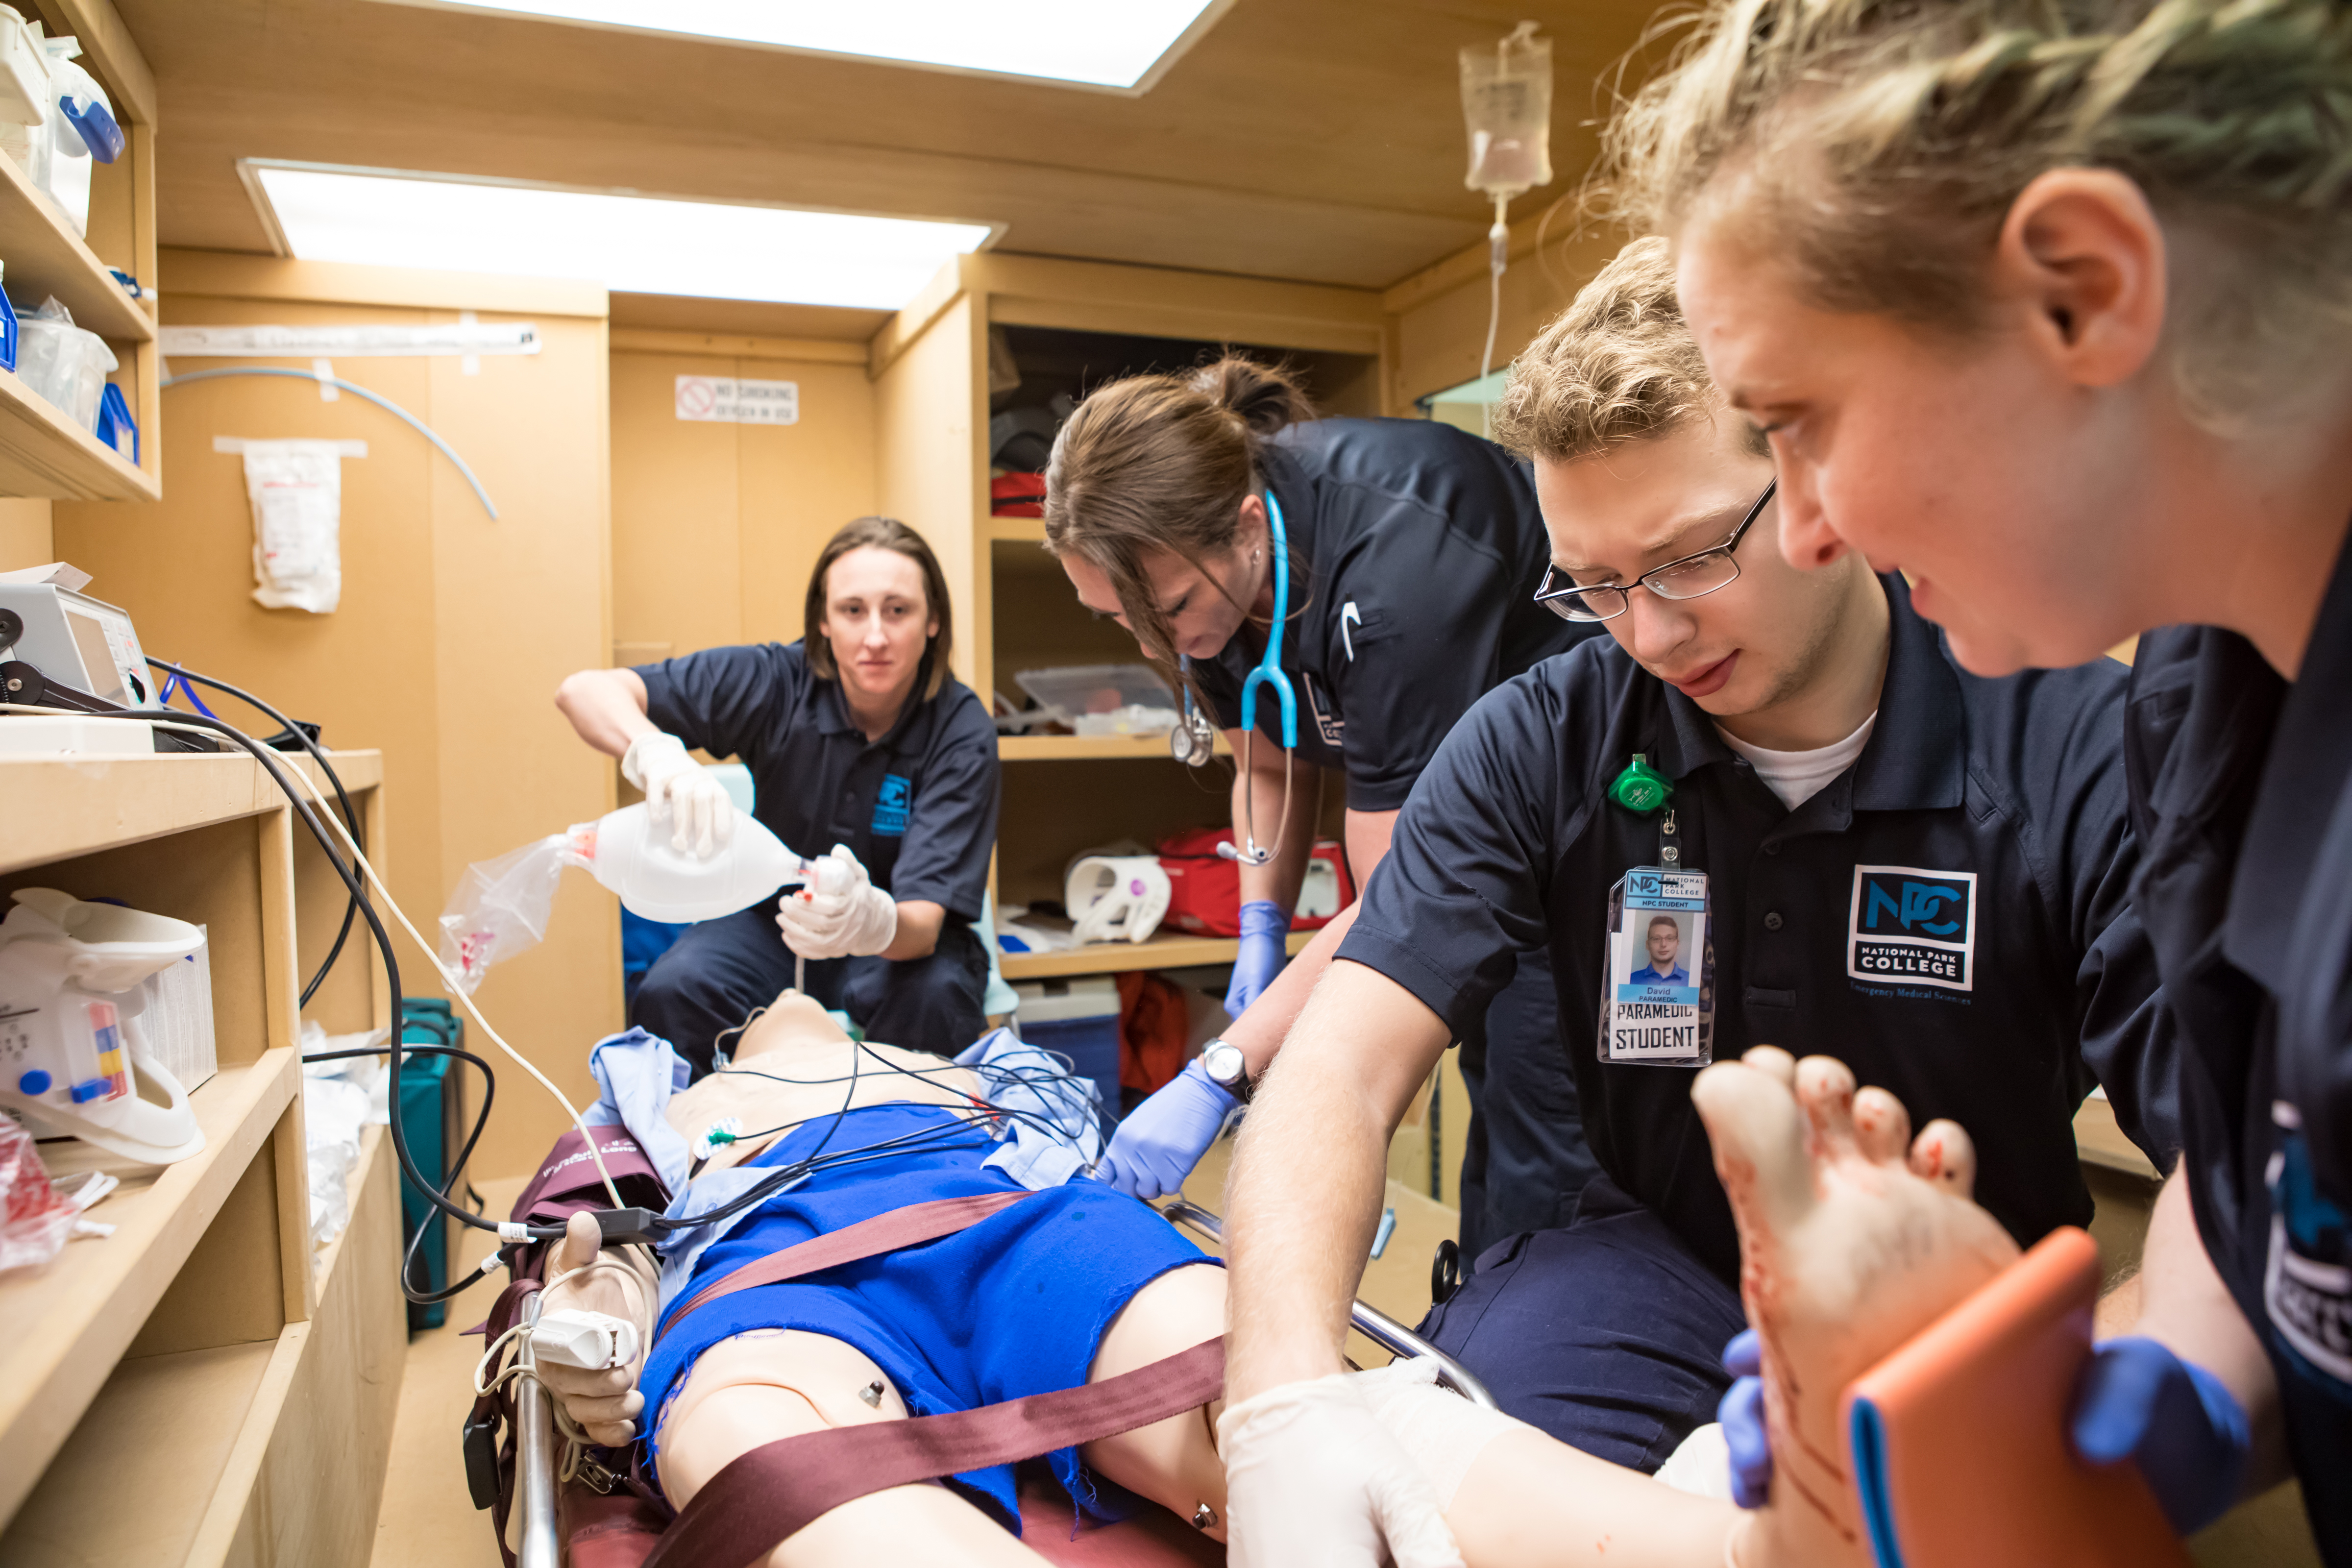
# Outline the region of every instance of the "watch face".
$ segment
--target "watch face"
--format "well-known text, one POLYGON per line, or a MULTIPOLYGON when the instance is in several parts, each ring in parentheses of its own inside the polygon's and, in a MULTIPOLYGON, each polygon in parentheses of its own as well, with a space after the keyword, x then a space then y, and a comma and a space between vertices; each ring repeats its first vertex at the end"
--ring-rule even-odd
POLYGON ((1202 1055, 1202 1063, 1205 1072, 1213 1081, 1229 1088, 1240 1080, 1244 1069, 1244 1060, 1240 1048, 1220 1039, 1207 1047, 1202 1055))

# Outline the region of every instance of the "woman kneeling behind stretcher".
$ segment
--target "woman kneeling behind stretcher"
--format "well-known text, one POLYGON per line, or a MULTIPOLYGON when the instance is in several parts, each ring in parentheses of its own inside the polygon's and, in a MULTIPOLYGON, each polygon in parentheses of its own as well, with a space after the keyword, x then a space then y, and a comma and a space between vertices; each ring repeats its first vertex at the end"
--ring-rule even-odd
MULTIPOLYGON (((655 1343, 658 1309, 783 1246, 910 1203, 1019 1185, 982 1163, 997 1145, 982 1128, 979 1075, 918 1052, 851 1043, 808 998, 788 992, 746 1032, 733 1065, 670 1100, 664 1119, 688 1138, 730 1116, 751 1132, 710 1154, 694 1179, 705 1183, 737 1163, 793 1164, 827 1140, 850 1152, 896 1135, 899 1148, 821 1171, 686 1261, 671 1257, 667 1292, 632 1252, 598 1254, 593 1219, 578 1215, 551 1266, 546 1310, 585 1309, 634 1321, 651 1351, 627 1368, 597 1373, 543 1364, 540 1376, 593 1439, 616 1445, 644 1435, 666 1494, 681 1508, 727 1464, 757 1447, 800 1434, 970 1407, 1131 1372, 1213 1337, 1224 1329, 1224 1279, 1145 1205, 1081 1175, 953 1237, 796 1281, 735 1293, 680 1319, 655 1343)), ((1529 1563, 1766 1568, 1867 1563, 1849 1500, 1769 1507, 1751 1516, 1598 1460, 1433 1385, 1422 1366, 1404 1365, 1286 1388, 1232 1409, 1221 1402, 1051 1458, 1056 1473, 1088 1513, 1118 1517, 1124 1488, 1223 1537, 1229 1510, 1250 1519, 1250 1561, 1265 1563, 1397 1562, 1403 1568, 1529 1563), (1310 1426, 1313 1404, 1368 1402, 1382 1454, 1334 1456, 1335 1471, 1368 1478, 1365 1540, 1286 1540, 1283 1500, 1223 1469, 1217 1455, 1239 1428, 1310 1426)), ((1764 1049, 1702 1074, 1694 1089, 1736 1198, 1751 1274, 1771 1283, 1770 1303, 1751 1301, 1785 1351, 1790 1430, 1833 1441, 1837 1392, 1861 1371, 2015 1257, 2014 1243, 1966 1196, 1974 1177, 1972 1146, 1951 1123, 1933 1123, 1915 1143, 1892 1096, 1855 1087, 1840 1063, 1764 1049), (1934 1240, 1926 1249, 1881 1245, 1895 1231, 1934 1240)), ((1041 1562, 1018 1541, 1009 1471, 884 1489, 834 1509, 772 1549, 770 1564, 1041 1562)))

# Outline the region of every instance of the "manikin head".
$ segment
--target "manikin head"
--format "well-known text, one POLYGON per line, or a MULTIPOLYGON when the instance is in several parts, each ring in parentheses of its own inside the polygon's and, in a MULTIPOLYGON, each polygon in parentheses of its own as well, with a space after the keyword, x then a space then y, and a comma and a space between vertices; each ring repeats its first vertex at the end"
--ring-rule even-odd
POLYGON ((812 574, 805 608, 806 656, 811 670, 821 678, 836 679, 868 709, 901 706, 922 678, 925 697, 936 695, 947 675, 951 646, 950 609, 942 572, 926 542, 912 529, 892 518, 865 517, 845 525, 826 543, 812 574))
MULTIPOLYGON (((1497 440, 1531 458, 1554 566, 1578 585, 1626 584, 1664 563, 1725 544, 1775 475, 1771 456, 1746 421, 1724 410, 1677 307, 1672 258, 1661 239, 1631 243, 1519 356, 1494 417, 1497 440)), ((1875 637, 1854 639, 1847 624, 1884 598, 1862 561, 1848 559, 1814 573, 1795 572, 1776 549, 1779 501, 1769 504, 1737 548, 1738 579, 1701 598, 1669 599, 1635 587, 1606 628, 1631 656, 1744 738, 1774 746, 1776 712, 1803 701, 1841 658, 1879 656, 1875 637)))
POLYGON ((2053 6, 2045 0, 1728 0, 1707 10, 1677 67, 1646 89, 1611 134, 1623 216, 1677 240, 1680 294, 1709 368, 1731 405, 1767 431, 1781 474, 1782 546, 1800 565, 1832 564, 1849 549, 1915 578, 1914 604, 1946 626, 1958 659, 1979 673, 2084 661, 2147 626, 2194 620, 2245 628, 2265 585, 2246 563, 2262 554, 2300 474, 2323 473, 2352 436, 2352 143, 2341 110, 2352 89, 2352 9, 2327 0, 2117 0, 2053 6))
POLYGON ((1679 927, 1672 916, 1654 916, 1649 923, 1646 943, 1652 967, 1661 973, 1669 973, 1674 964, 1679 949, 1679 927))
POLYGON ((1047 549, 1061 561, 1083 605, 1126 626, 1149 657, 1171 664, 1177 656, 1205 659, 1220 654, 1249 616, 1272 614, 1271 532, 1257 458, 1265 439, 1289 424, 1314 416, 1300 384, 1283 371, 1234 354, 1187 374, 1135 376, 1102 386, 1077 407, 1058 433, 1047 470, 1045 517, 1047 549))
POLYGON ((837 1047, 850 1043, 850 1037, 831 1016, 822 1004, 801 991, 786 988, 735 1037, 730 1059, 740 1064, 761 1055, 817 1047, 837 1047))

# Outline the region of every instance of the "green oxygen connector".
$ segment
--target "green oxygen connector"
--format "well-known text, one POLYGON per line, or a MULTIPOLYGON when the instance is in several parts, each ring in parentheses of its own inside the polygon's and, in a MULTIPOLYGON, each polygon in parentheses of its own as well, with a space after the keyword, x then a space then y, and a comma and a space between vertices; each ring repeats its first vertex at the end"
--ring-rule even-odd
POLYGON ((1648 763, 1643 753, 1634 753, 1630 763, 1612 782, 1609 789, 1610 799, 1636 815, 1648 816, 1663 807, 1673 795, 1673 784, 1668 778, 1648 763))

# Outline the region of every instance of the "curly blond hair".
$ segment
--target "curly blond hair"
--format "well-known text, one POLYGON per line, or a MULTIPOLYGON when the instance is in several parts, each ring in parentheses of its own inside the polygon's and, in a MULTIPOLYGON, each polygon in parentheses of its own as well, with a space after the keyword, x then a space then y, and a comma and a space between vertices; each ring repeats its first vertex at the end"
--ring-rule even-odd
MULTIPOLYGON (((1646 237, 1629 243, 1535 339, 1514 363, 1506 390, 1490 416, 1493 438, 1519 456, 1563 463, 1668 433, 1696 419, 1715 417, 1724 407, 1677 302, 1673 253, 1664 237, 1646 237)), ((1761 455, 1767 444, 1743 422, 1750 449, 1761 455)))
POLYGON ((2069 165, 2116 169, 2142 187, 2176 246, 2168 347, 2190 413, 2215 423, 2295 382, 2294 371, 2341 360, 2352 331, 2352 7, 2336 0, 1719 0, 1698 17, 1673 68, 1642 90, 1608 132, 1604 204, 1643 227, 1667 231, 1685 218, 1719 174, 1737 174, 1738 203, 1816 302, 1968 332, 1983 316, 1985 265, 2013 199, 2040 174, 2069 165))

